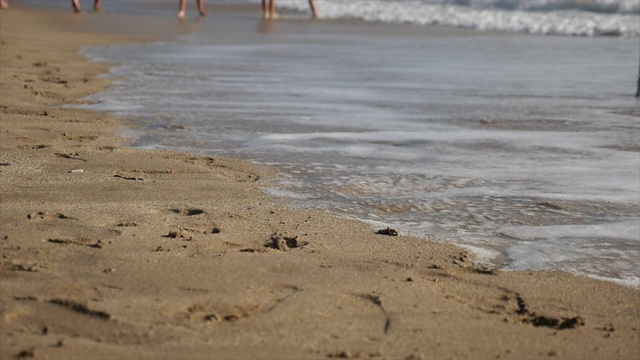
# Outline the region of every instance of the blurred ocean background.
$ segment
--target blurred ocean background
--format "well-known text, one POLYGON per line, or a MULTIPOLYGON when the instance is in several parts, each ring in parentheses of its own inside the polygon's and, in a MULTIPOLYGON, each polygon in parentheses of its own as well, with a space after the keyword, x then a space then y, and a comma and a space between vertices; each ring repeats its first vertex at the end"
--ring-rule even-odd
MULTIPOLYGON (((493 30, 553 35, 551 34, 586 36, 615 36, 636 37, 640 36, 640 1, 636 0, 315 0, 320 17, 324 19, 358 19, 370 22, 449 26, 483 30, 493 30)), ((104 0, 103 5, 106 11, 117 12, 166 14, 168 9, 177 10, 178 0, 104 0)), ((58 8, 72 8, 69 0, 12 0, 17 3, 58 8)), ((277 9, 292 9, 309 13, 308 0, 276 0, 277 9)), ((212 4, 228 4, 232 5, 259 4, 261 0, 204 0, 205 7, 212 4)), ((85 11, 90 10, 94 0, 80 0, 81 5, 85 11)), ((195 1, 189 0, 187 5, 195 7, 195 1)))
MULTIPOLYGON (((541 34, 628 36, 638 36, 640 32, 640 1, 632 0, 323 0, 317 0, 322 17, 331 19, 340 18, 351 18, 377 22, 389 22, 422 25, 443 25, 485 30, 495 30, 541 34)), ((278 0, 285 7, 306 11, 306 0, 278 0)))
MULTIPOLYGON (((262 21, 259 1, 206 1, 210 15, 198 19, 194 1, 189 2, 188 20, 177 25, 176 38, 144 44, 88 47, 81 50, 89 59, 115 64, 109 75, 117 79, 107 91, 90 97, 96 104, 85 106, 134 118, 140 126, 126 134, 138 146, 236 157, 276 167, 283 175, 268 190, 297 206, 321 208, 339 215, 369 222, 375 227, 391 226, 406 234, 462 245, 478 253, 483 261, 508 269, 559 269, 640 287, 640 103, 635 97, 640 58, 640 2, 623 0, 315 0, 321 20, 311 20, 307 0, 277 0, 280 17, 276 22, 262 21)), ((95 19, 119 11, 166 17, 174 16, 178 1, 105 1, 103 14, 90 15, 95 19)), ((63 6, 34 0, 22 2, 40 6, 63 6)))

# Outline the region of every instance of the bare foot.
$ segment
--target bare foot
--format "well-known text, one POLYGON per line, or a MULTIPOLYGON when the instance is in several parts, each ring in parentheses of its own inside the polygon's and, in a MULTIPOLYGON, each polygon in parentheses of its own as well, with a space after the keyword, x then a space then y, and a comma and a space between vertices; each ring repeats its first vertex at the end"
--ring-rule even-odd
POLYGON ((185 12, 183 11, 179 11, 181 12, 178 12, 176 16, 179 18, 177 19, 182 19, 180 20, 184 19, 185 15, 185 12))
POLYGON ((73 8, 75 13, 81 13, 81 8, 79 3, 78 0, 73 0, 72 3, 73 8))
POLYGON ((207 14, 204 10, 200 10, 199 13, 201 17, 206 17, 207 15, 207 14))
POLYGON ((0 0, 0 9, 9 9, 9 5, 8 0, 0 0))

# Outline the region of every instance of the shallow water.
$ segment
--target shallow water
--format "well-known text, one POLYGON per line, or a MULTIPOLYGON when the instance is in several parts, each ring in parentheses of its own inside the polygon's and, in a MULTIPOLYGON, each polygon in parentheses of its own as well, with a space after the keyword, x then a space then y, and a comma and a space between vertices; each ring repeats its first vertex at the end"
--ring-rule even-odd
POLYGON ((90 97, 98 102, 90 107, 136 118, 141 127, 129 134, 139 147, 175 149, 197 153, 233 156, 276 166, 283 176, 269 190, 300 206, 315 207, 429 239, 465 245, 506 269, 561 269, 640 286, 640 109, 633 95, 638 67, 638 39, 614 38, 584 38, 485 33, 462 30, 336 21, 311 22, 296 14, 285 15, 275 25, 244 14, 212 14, 191 33, 173 41, 87 48, 82 51, 90 58, 117 64, 110 74, 122 79, 106 92, 90 97))

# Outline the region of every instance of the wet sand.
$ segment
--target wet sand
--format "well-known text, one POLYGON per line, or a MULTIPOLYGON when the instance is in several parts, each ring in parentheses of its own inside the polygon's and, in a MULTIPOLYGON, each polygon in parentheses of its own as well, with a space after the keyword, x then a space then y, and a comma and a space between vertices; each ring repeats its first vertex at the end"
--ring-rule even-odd
POLYGON ((103 113, 62 107, 108 86, 109 80, 97 77, 108 70, 108 64, 89 63, 76 52, 81 45, 151 40, 162 34, 131 30, 110 34, 97 22, 86 21, 82 32, 76 31, 77 16, 65 13, 12 6, 12 10, 0 12, 0 194, 0 249, 0 358, 128 359, 369 358, 375 359, 492 358, 638 359, 640 355, 640 298, 638 290, 559 272, 503 272, 473 263, 473 256, 460 248, 409 237, 378 234, 369 225, 286 206, 286 201, 266 195, 261 189, 276 175, 271 169, 240 161, 171 152, 131 149, 118 134, 132 124, 103 113))

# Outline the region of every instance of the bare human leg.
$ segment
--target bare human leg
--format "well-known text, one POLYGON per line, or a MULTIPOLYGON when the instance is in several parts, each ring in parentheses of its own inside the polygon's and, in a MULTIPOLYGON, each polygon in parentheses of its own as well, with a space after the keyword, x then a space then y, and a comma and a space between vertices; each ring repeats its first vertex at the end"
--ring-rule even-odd
POLYGON ((268 0, 268 17, 272 19, 276 17, 275 6, 275 0, 268 0))
POLYGON ((187 0, 180 0, 179 3, 179 13, 178 11, 177 16, 179 19, 183 19, 185 17, 186 1, 187 0))
MULTIPOLYGON (((180 19, 184 19, 186 10, 186 0, 180 0, 179 3, 179 11, 176 16, 180 19)), ((207 16, 207 14, 204 8, 204 5, 203 0, 197 0, 198 11, 199 11, 200 16, 207 16)))
POLYGON ((203 16, 207 16, 207 14, 204 8, 203 0, 197 0, 198 8, 200 16, 205 17, 203 16))
POLYGON ((314 18, 317 18, 317 13, 316 8, 314 4, 313 0, 308 0, 311 11, 314 18))

